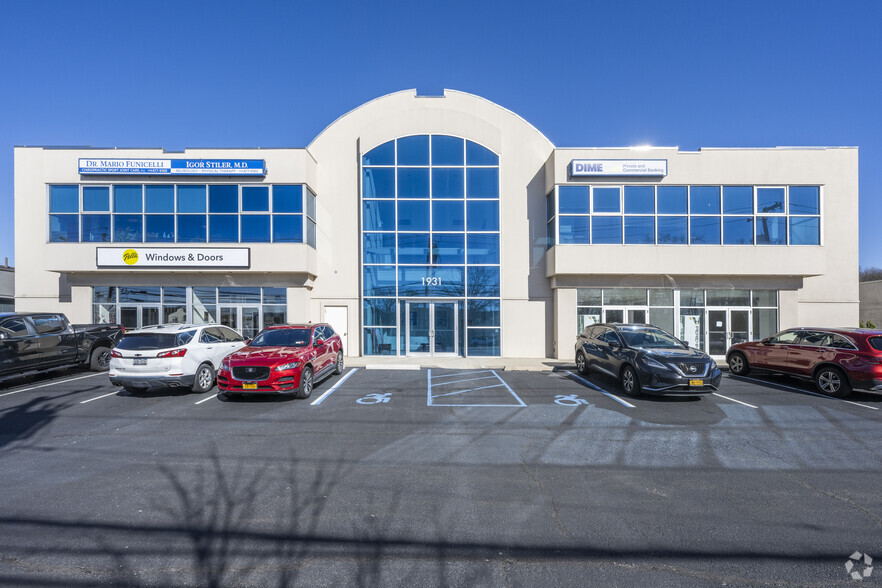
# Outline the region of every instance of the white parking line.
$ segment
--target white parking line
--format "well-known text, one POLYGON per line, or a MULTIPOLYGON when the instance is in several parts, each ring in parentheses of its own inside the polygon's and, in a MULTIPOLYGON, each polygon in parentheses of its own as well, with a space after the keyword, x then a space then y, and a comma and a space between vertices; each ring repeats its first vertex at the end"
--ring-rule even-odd
POLYGON ((736 399, 728 397, 718 393, 714 392, 713 395, 723 398, 730 401, 750 407, 756 409, 758 409, 758 407, 736 399))
POLYGON ((615 395, 608 392, 571 372, 567 372, 568 375, 576 379, 591 388, 602 393, 612 399, 627 407, 635 408, 636 406, 622 399, 615 395))
POLYGON ((97 373, 89 374, 86 375, 48 383, 42 385, 36 386, 31 387, 4 393, 5 394, 0 394, 0 397, 6 396, 23 392, 34 390, 40 388, 73 381, 97 376, 102 375, 106 375, 106 372, 101 372, 97 373))
POLYGON ((354 368, 343 377, 330 389, 321 395, 321 396, 311 403, 311 406, 315 406, 320 404, 323 400, 337 389, 341 385, 352 375, 360 368, 354 368))
POLYGON ((117 394, 118 392, 116 391, 96 397, 86 400, 80 402, 80 404, 84 404, 87 403, 103 398, 110 396, 117 395, 117 394))
POLYGON ((459 372, 451 374, 432 375, 432 369, 427 369, 427 406, 460 407, 527 407, 523 401, 499 375, 493 370, 478 370, 466 372, 459 372), (434 404, 434 399, 449 396, 462 394, 499 387, 504 387, 517 402, 517 404, 434 404), (499 384, 478 387, 474 388, 457 390, 438 394, 434 393, 433 388, 454 384, 481 380, 494 379, 498 380, 499 384), (446 381, 433 384, 433 381, 443 378, 476 374, 487 373, 492 375, 446 381))
POLYGON ((879 410, 879 407, 871 406, 814 392, 793 387, 788 386, 774 382, 768 382, 743 376, 735 376, 729 373, 728 377, 737 380, 746 380, 782 388, 804 394, 811 395, 836 401, 844 402, 858 406, 874 410, 879 410))
POLYGON ((217 396, 221 393, 218 392, 211 394, 207 397, 194 403, 196 405, 203 404, 201 403, 207 402, 207 401, 217 397, 217 396))

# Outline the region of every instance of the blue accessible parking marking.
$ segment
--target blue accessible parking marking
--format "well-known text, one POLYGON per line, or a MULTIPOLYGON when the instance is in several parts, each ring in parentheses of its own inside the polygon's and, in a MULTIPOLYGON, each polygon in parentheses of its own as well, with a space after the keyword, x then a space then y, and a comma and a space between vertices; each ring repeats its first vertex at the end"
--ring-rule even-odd
POLYGON ((481 407, 524 407, 528 406, 523 401, 494 370, 477 370, 473 371, 435 374, 429 368, 427 377, 428 389, 427 406, 458 406, 481 407))

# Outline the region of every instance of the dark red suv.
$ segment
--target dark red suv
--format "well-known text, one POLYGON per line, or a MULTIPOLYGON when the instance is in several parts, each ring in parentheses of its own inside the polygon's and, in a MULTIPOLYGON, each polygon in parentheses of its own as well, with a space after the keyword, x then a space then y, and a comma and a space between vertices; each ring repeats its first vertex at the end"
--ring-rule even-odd
POLYGON ((752 369, 768 371, 813 379, 819 391, 829 396, 846 397, 853 389, 882 390, 882 331, 865 329, 794 328, 783 331, 760 341, 739 343, 729 348, 726 358, 731 372, 736 375, 746 375, 752 369))
POLYGON ((217 383, 220 390, 228 396, 250 393, 273 393, 292 394, 299 398, 307 398, 311 395, 314 382, 332 374, 342 374, 344 363, 341 339, 329 324, 306 324, 302 325, 286 325, 267 327, 244 347, 224 358, 217 373, 217 383))

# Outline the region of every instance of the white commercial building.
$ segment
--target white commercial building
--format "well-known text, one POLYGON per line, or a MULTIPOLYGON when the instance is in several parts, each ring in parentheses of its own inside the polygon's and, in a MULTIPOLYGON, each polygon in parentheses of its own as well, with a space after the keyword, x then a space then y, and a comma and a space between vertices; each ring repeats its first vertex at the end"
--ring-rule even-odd
POLYGON ((222 321, 250 337, 266 324, 327 320, 344 336, 347 355, 432 355, 572 358, 575 335, 590 322, 652 322, 716 356, 737 340, 756 339, 795 325, 856 326, 858 321, 858 150, 854 148, 703 149, 692 153, 672 148, 558 148, 518 115, 480 97, 452 90, 433 98, 403 90, 372 101, 340 117, 303 149, 123 149, 23 147, 15 148, 15 309, 22 311, 62 310, 75 322, 114 321, 133 327, 164 322, 222 321))

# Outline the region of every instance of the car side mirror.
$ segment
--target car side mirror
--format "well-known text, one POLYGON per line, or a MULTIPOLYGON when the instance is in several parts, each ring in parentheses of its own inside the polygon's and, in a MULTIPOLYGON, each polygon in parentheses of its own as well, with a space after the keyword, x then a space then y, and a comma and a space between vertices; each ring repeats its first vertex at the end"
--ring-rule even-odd
POLYGON ((614 349, 618 349, 622 347, 621 343, 617 341, 610 341, 609 344, 610 347, 614 349))
POLYGON ((684 346, 688 348, 689 346, 689 342, 681 339, 680 341, 684 346))
POLYGON ((773 343, 772 339, 767 337, 761 340, 760 343, 767 346, 772 345, 773 343))
POLYGON ((245 345, 250 345, 250 344, 252 341, 252 339, 250 338, 244 339, 245 345))
POLYGON ((325 344, 325 341, 322 339, 317 339, 314 344, 315 347, 319 347, 325 344))

